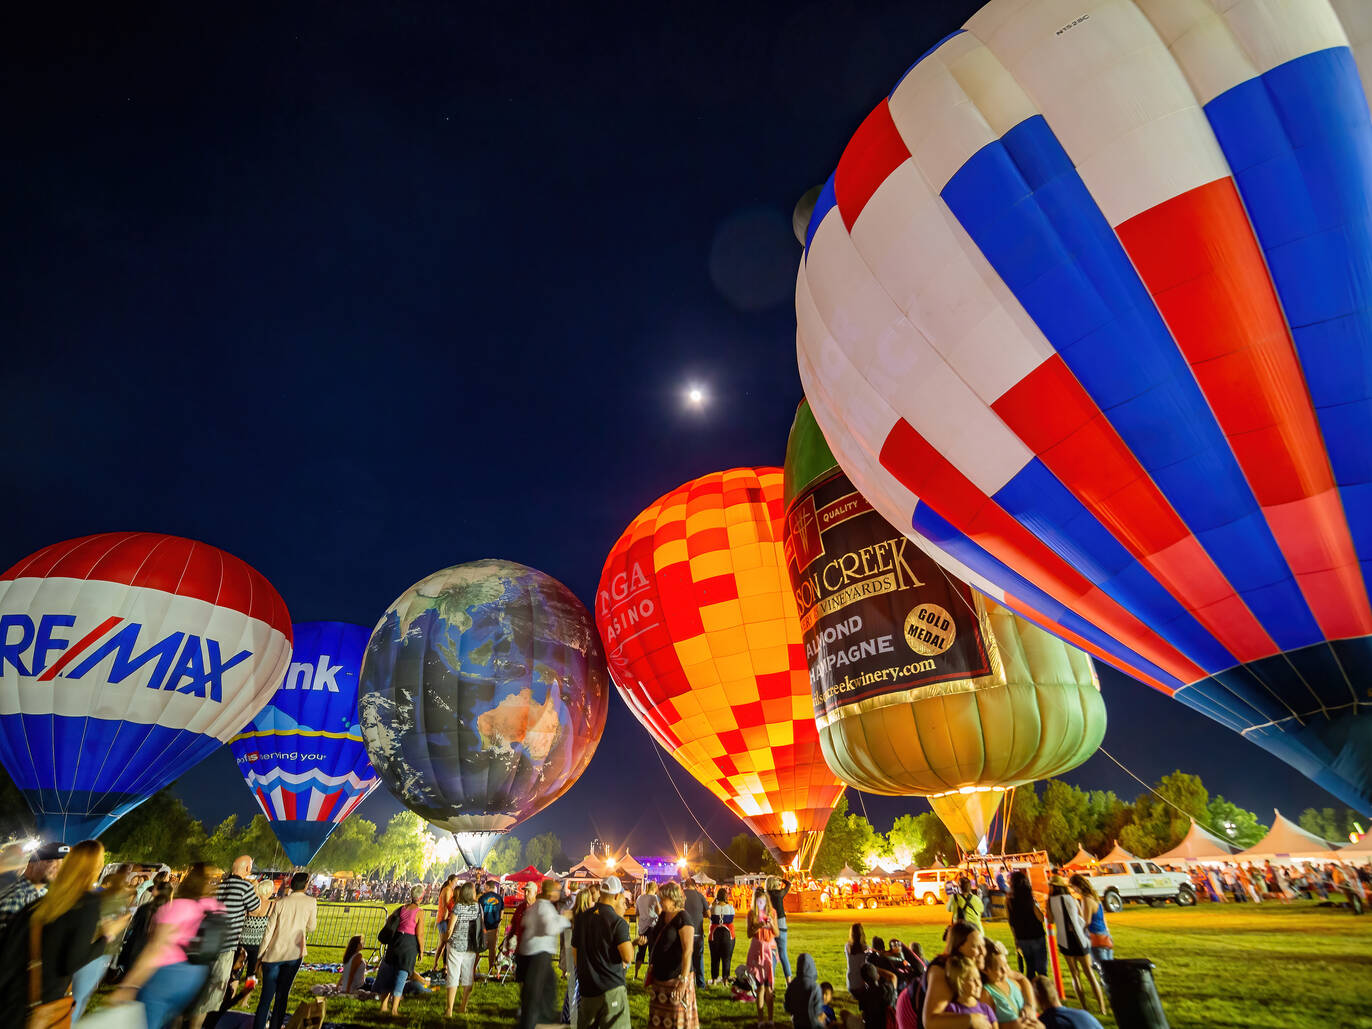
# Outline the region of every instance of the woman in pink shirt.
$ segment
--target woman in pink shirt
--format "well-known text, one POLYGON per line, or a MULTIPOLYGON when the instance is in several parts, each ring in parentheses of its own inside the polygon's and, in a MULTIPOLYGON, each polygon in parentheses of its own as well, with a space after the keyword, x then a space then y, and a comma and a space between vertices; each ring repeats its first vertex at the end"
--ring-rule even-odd
POLYGON ((125 1003, 135 998, 143 1004, 148 1029, 162 1029, 189 1007, 199 994, 209 974, 210 965, 193 965, 188 962, 185 948, 195 936, 206 912, 224 910, 215 895, 222 870, 202 863, 194 864, 177 888, 174 899, 162 907, 154 917, 151 935, 134 966, 111 998, 111 1004, 125 1003))

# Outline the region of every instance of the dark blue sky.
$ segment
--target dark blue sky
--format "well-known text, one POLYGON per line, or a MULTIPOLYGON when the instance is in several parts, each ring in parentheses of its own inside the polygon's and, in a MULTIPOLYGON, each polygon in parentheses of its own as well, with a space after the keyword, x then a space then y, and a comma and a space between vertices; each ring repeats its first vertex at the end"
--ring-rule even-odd
MULTIPOLYGON (((99 531, 146 528, 204 539, 249 560, 280 588, 296 620, 338 619, 371 626, 390 601, 424 574, 459 561, 494 555, 538 566, 591 602, 605 552, 639 509, 684 480, 724 466, 780 463, 799 392, 791 301, 798 250, 788 224, 794 199, 828 175, 850 133, 911 62, 976 8, 977 2, 696 4, 671 7, 339 2, 281 5, 131 4, 34 12, 5 39, 6 145, 0 163, 7 227, 4 260, 7 499, 0 516, 6 565, 48 542, 99 531), (705 382, 713 400, 704 415, 685 413, 678 397, 686 380, 705 382)), ((1105 746, 1149 781, 1179 766, 1260 815, 1333 801, 1294 771, 1210 721, 1108 670, 1102 676, 1112 723, 1105 746)), ((648 736, 615 697, 601 750, 579 785, 520 832, 557 831, 578 855, 592 832, 646 854, 699 835, 657 762, 648 736)), ((225 750, 182 779, 178 792, 206 820, 255 810, 225 750)), ((677 784, 721 844, 742 827, 673 763, 677 784)), ((1100 755, 1067 778, 1133 796, 1139 788, 1100 755)), ((924 802, 865 798, 878 825, 924 802)), ((399 807, 381 791, 360 810, 380 822, 399 807)))

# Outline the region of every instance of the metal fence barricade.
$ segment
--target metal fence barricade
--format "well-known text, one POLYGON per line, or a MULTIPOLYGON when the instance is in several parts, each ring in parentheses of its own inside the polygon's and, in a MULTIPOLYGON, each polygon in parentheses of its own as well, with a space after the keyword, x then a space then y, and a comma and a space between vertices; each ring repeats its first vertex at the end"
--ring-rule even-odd
POLYGON ((308 936, 308 945, 312 947, 333 947, 344 948, 353 935, 362 935, 364 948, 369 950, 376 945, 376 936, 384 924, 391 908, 382 904, 371 902, 327 902, 317 904, 317 922, 315 931, 308 936))

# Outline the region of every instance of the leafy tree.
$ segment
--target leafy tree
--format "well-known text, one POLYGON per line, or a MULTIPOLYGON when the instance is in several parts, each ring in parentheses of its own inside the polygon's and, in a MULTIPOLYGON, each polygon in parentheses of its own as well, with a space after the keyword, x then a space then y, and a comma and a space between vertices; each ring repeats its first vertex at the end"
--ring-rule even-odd
POLYGON ((417 879, 424 874, 426 863, 424 840, 426 831, 424 822, 416 813, 404 811, 394 815, 377 841, 380 857, 379 871, 391 870, 397 879, 417 879))
POLYGON ((868 867, 886 842, 865 817, 849 813, 846 792, 829 817, 824 837, 818 850, 813 867, 814 874, 821 877, 836 875, 846 864, 861 872, 868 867))
POLYGON ((780 870, 761 841, 751 834, 739 834, 732 839, 726 850, 729 861, 727 875, 739 874, 740 868, 748 872, 760 871, 769 873, 780 870))
POLYGON ((1308 808, 1299 815, 1298 823, 1303 829, 1335 844, 1347 841, 1350 832, 1354 831, 1354 823, 1365 824, 1365 820, 1360 818, 1357 813, 1345 807, 1341 809, 1328 808, 1318 809, 1308 808))
POLYGON ((0 767, 0 842, 22 839, 33 835, 35 831, 35 823, 28 805, 7 771, 0 767))
POLYGON ((1209 796, 1199 777, 1178 770, 1162 778, 1156 785, 1156 793, 1141 794, 1134 803, 1134 823, 1121 829, 1120 842, 1128 851, 1149 858, 1173 847, 1189 832, 1191 817, 1203 822, 1208 821, 1209 796))
POLYGON ((1050 779, 1041 784, 1044 792, 1040 795, 1036 784, 1017 788, 1010 811, 1011 829, 1016 848, 1023 851, 1044 849, 1055 862, 1068 861, 1089 834, 1100 834, 1103 815, 1109 808, 1108 799, 1103 796, 1095 800, 1086 792, 1060 780, 1050 779))
POLYGON ((924 867, 943 866, 956 862, 958 855, 958 847, 952 835, 939 817, 934 812, 930 811, 913 816, 913 834, 919 836, 923 841, 923 846, 912 854, 912 860, 917 864, 924 867))
POLYGON ((311 864, 316 870, 328 872, 349 871, 360 873, 370 870, 379 858, 379 849, 376 839, 377 826, 371 821, 353 815, 335 829, 311 864))
POLYGON ((521 841, 515 836, 507 834, 498 841, 489 853, 485 863, 486 871, 496 876, 507 874, 521 869, 521 841))
POLYGON ((905 814, 896 818, 887 836, 892 856, 897 863, 904 867, 915 861, 916 855, 922 854, 926 848, 926 836, 925 827, 914 814, 905 814))
POLYGON ((554 833, 546 832, 534 836, 525 845, 525 862, 535 866, 542 872, 553 866, 555 857, 562 851, 561 839, 554 833))
POLYGON ((1120 799, 1113 791, 1094 790, 1087 793, 1086 819, 1078 843, 1090 852, 1104 854, 1119 837, 1124 827, 1132 823, 1134 816, 1133 806, 1120 799))
POLYGON ((162 863, 177 867, 203 859, 208 849, 203 825, 191 816, 185 804, 166 787, 128 813, 101 835, 111 861, 162 863))
POLYGON ((1218 794, 1209 803, 1203 827, 1217 836, 1243 848, 1247 848, 1259 842, 1268 830, 1268 826, 1261 824, 1256 814, 1239 807, 1218 794))

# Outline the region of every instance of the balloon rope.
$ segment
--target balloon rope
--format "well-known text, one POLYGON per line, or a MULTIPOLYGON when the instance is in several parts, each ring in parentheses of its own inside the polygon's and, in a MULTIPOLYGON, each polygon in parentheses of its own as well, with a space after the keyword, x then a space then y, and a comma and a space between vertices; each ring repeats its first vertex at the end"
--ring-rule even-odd
POLYGON ((705 837, 713 847, 741 872, 749 875, 749 870, 735 862, 710 836, 676 785, 659 751, 659 744, 654 740, 654 752, 658 757, 663 770, 682 804, 696 823, 705 837))
POLYGON ((853 792, 857 794, 863 811, 863 817, 870 823, 870 819, 868 816, 865 806, 865 801, 860 790, 850 786, 849 788, 853 790, 853 792))
POLYGON ((1193 821, 1197 821, 1213 835, 1222 842, 1226 841, 1227 834, 1223 832, 1216 832, 1215 827, 1207 822, 1197 819, 1195 815, 1183 809, 1155 789, 1128 768, 1111 754, 1102 746, 1098 750, 1146 789, 1165 803, 1193 821))

